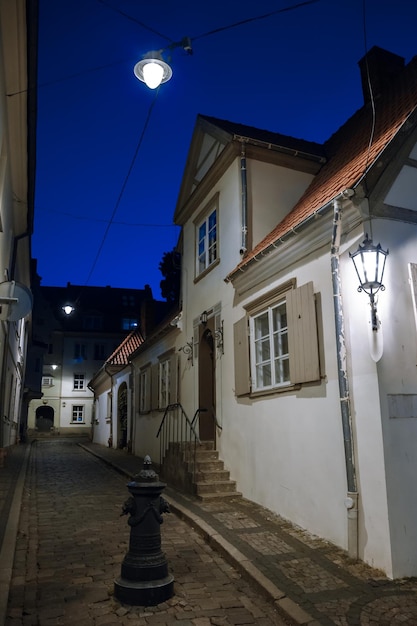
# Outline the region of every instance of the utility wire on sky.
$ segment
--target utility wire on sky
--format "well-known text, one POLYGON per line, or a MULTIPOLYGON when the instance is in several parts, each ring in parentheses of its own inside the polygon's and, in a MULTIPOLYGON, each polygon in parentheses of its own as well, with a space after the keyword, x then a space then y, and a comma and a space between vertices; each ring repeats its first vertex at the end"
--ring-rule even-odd
MULTIPOLYGON (((87 286, 94 271, 108 235, 111 225, 115 223, 114 219, 118 209, 142 143, 155 104, 159 89, 158 89, 148 111, 144 126, 126 176, 124 180, 112 214, 108 222, 97 252, 86 280, 83 286, 87 286)), ((297 9, 301 7, 319 2, 321 0, 306 0, 306 1, 278 9, 268 13, 239 21, 222 27, 217 28, 189 39, 192 41, 210 36, 223 31, 256 21, 268 18, 281 13, 297 9)), ((170 38, 160 33, 132 16, 103 0, 98 0, 99 3, 118 13, 124 17, 139 24, 142 27, 175 45, 175 42, 170 38)), ((103 66, 96 69, 103 69, 103 66)))
POLYGON ((126 176, 124 180, 112 214, 106 228, 97 253, 89 273, 85 282, 85 286, 88 284, 95 268, 104 245, 106 239, 121 201, 125 189, 141 146, 151 115, 153 109, 156 101, 159 90, 157 90, 154 98, 150 105, 143 129, 138 142, 126 176))
MULTIPOLYGON (((280 13, 287 12, 301 7, 319 2, 321 0, 306 0, 306 1, 269 12, 265 14, 249 18, 221 27, 212 30, 194 37, 190 37, 191 41, 193 41, 207 37, 217 33, 259 20, 268 18, 280 13)), ((99 2, 130 20, 138 24, 149 31, 174 44, 174 40, 160 33, 154 29, 148 26, 141 21, 112 5, 104 0, 99 0, 99 2)))

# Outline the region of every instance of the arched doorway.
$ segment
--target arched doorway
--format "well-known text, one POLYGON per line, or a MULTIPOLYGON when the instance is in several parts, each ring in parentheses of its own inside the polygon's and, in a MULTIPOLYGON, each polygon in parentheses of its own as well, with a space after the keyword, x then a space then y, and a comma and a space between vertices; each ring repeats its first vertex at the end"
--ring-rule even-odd
POLYGON ((54 424, 54 410, 51 406, 43 405, 36 409, 35 418, 35 425, 36 429, 40 432, 49 432, 53 428, 54 424))
POLYGON ((205 325, 200 326, 200 337, 198 359, 198 365, 199 371, 198 375, 199 383, 199 408, 201 411, 199 415, 199 436, 201 441, 211 441, 215 442, 216 431, 215 426, 215 362, 216 356, 215 352, 214 331, 214 318, 210 318, 205 325))
POLYGON ((118 416, 118 447, 122 449, 127 447, 127 420, 128 416, 127 409, 127 383, 122 383, 118 390, 117 406, 118 416))

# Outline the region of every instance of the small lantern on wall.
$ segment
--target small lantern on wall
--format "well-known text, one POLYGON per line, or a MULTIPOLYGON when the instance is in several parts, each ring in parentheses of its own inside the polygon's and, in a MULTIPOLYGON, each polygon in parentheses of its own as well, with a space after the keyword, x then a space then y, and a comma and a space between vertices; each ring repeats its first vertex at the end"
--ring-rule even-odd
POLYGON ((371 239, 368 238, 368 234, 366 234, 365 240, 358 246, 358 250, 353 253, 348 253, 353 262, 360 283, 358 287, 359 292, 363 291, 370 297, 372 330, 377 332, 378 328, 377 309, 375 300, 375 296, 379 290, 384 291, 385 287, 382 282, 384 273, 386 258, 389 254, 389 250, 384 251, 380 244, 374 245, 371 239))

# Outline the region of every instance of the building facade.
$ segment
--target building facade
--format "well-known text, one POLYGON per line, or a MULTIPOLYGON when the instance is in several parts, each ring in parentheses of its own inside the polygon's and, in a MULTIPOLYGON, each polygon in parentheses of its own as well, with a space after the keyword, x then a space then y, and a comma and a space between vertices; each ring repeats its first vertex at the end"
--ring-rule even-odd
POLYGON ((36 117, 36 83, 37 1, 28 4, 23 0, 0 1, 0 192, 1 196, 0 209, 0 451, 1 459, 5 450, 19 441, 29 398, 40 394, 40 376, 32 375, 25 384, 28 348, 32 340, 32 292, 31 237, 33 229, 36 117))
POLYGON ((40 433, 73 434, 91 434, 94 421, 94 398, 88 383, 97 373, 108 358, 133 329, 145 335, 163 313, 166 303, 155 301, 149 286, 142 290, 105 287, 82 287, 69 284, 65 287, 40 287, 35 312, 35 326, 47 330, 47 341, 43 358, 42 377, 42 397, 32 400, 29 405, 28 420, 28 433, 32 436, 40 433))
POLYGON ((160 455, 158 435, 164 415, 181 407, 201 439, 212 441, 242 494, 312 533, 328 540, 394 578, 417 575, 417 505, 413 495, 417 461, 414 442, 417 427, 416 318, 417 233, 417 58, 406 65, 401 57, 375 47, 359 63, 364 91, 364 105, 322 145, 206 116, 198 116, 173 221, 181 227, 182 289, 180 308, 130 356, 133 379, 133 453, 160 455), (351 256, 372 246, 387 260, 382 288, 370 279, 361 287, 351 256))

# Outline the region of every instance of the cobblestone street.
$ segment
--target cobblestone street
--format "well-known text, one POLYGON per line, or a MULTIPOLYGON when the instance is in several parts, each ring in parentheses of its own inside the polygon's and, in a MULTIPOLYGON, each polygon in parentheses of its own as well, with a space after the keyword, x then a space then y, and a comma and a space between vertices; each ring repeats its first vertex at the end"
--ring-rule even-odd
POLYGON ((62 624, 82 626, 109 626, 113 624, 135 626, 151 624, 185 626, 257 624, 264 626, 288 624, 277 613, 275 607, 247 582, 186 523, 173 514, 166 514, 161 528, 162 546, 175 581, 175 596, 165 603, 149 608, 123 606, 113 596, 114 579, 119 576, 121 562, 128 549, 129 529, 126 517, 120 517, 122 506, 129 494, 126 488, 127 479, 70 440, 33 443, 25 485, 6 620, 6 626, 58 626, 62 624))

